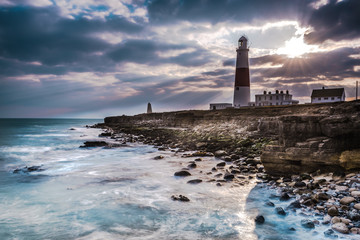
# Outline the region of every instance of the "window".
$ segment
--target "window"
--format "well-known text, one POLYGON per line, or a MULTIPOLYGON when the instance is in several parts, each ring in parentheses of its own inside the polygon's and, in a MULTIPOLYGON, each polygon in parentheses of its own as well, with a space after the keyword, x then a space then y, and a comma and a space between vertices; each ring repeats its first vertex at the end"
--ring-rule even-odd
POLYGON ((279 100, 279 96, 276 96, 276 100, 279 100))
POLYGON ((270 96, 270 100, 272 100, 272 96, 270 96))
POLYGON ((277 101, 276 104, 277 105, 279 105, 277 101))
POLYGON ((261 106, 261 103, 257 104, 260 106, 261 106))
POLYGON ((270 106, 272 106, 272 103, 270 103, 270 106))
POLYGON ((261 101, 261 97, 258 97, 258 100, 261 101))
POLYGON ((266 101, 266 96, 264 98, 266 101))
POLYGON ((317 99, 320 100, 321 100, 321 96, 320 98, 317 99))
POLYGON ((328 97, 325 97, 324 100, 328 100, 328 97))

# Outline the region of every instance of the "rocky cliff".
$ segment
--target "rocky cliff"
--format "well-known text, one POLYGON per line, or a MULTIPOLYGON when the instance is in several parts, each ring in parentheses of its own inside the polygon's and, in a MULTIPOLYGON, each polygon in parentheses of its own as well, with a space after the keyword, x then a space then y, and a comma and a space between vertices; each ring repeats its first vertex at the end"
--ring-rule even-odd
MULTIPOLYGON (((261 155, 261 159, 268 173, 275 175, 284 175, 302 172, 311 172, 319 170, 325 171, 344 170, 360 168, 360 157, 358 149, 360 149, 360 101, 320 104, 312 104, 288 106, 257 107, 211 111, 185 111, 145 114, 130 116, 107 117, 104 121, 106 125, 114 129, 139 127, 158 128, 182 128, 202 136, 206 145, 206 139, 214 140, 214 136, 228 139, 261 138, 266 137, 272 139, 271 143, 266 146, 261 155)), ((233 141, 236 145, 240 141, 233 141)))

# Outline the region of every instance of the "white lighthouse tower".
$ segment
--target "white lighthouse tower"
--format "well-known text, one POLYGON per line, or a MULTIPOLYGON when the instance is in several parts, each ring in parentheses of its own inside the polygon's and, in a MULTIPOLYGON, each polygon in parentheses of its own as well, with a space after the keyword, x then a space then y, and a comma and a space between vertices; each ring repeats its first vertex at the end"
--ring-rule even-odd
POLYGON ((237 108, 247 106, 250 101, 250 82, 249 67, 248 54, 249 50, 247 46, 247 41, 248 41, 246 37, 242 36, 238 42, 238 48, 236 49, 237 55, 236 65, 235 80, 234 92, 233 107, 237 108))

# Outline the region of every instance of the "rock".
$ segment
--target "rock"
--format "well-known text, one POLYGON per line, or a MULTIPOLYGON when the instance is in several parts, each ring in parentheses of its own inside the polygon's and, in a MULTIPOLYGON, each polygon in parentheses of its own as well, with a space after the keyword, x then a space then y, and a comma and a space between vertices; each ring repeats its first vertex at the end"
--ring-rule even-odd
POLYGON ((194 161, 199 162, 203 160, 200 158, 196 158, 194 161))
POLYGON ((295 231, 297 230, 293 227, 291 227, 290 226, 289 231, 295 231))
POLYGON ((280 197, 280 201, 286 201, 290 199, 290 196, 286 193, 282 193, 280 197))
POLYGON ((295 182, 295 185, 294 186, 298 188, 305 187, 306 187, 306 183, 301 181, 299 182, 295 182))
POLYGON ((156 156, 155 155, 154 160, 159 160, 164 159, 164 156, 160 155, 156 156))
POLYGON ((331 221, 331 216, 327 215, 325 215, 323 220, 322 224, 329 224, 331 221))
POLYGON ((75 128, 71 128, 68 130, 77 130, 75 128))
POLYGON ((215 157, 219 157, 227 155, 226 151, 222 150, 219 150, 214 153, 215 157))
POLYGON ((360 203, 358 203, 354 205, 354 208, 358 210, 360 210, 360 203))
POLYGON ((172 195, 171 198, 172 200, 177 201, 188 202, 191 200, 185 196, 181 195, 175 196, 177 195, 172 195))
POLYGON ((356 198, 360 197, 360 191, 352 191, 351 194, 351 196, 356 198))
POLYGON ((200 179, 192 179, 194 180, 190 180, 186 183, 191 184, 198 184, 202 182, 202 180, 200 179))
POLYGON ((257 215, 259 216, 256 216, 255 221, 257 224, 263 224, 265 222, 265 218, 261 215, 257 215))
POLYGON ((326 237, 333 238, 338 238, 338 235, 333 234, 335 233, 334 230, 330 229, 329 229, 325 231, 324 234, 326 237))
POLYGON ((174 176, 177 176, 184 177, 192 175, 187 171, 183 170, 185 171, 181 171, 175 172, 174 176))
POLYGON ((278 215, 280 215, 285 216, 286 214, 286 213, 282 207, 276 207, 275 210, 278 215))
POLYGON ((321 200, 326 200, 330 199, 330 196, 328 194, 321 192, 316 194, 316 199, 321 200))
POLYGON ((325 209, 325 207, 323 206, 318 205, 318 206, 315 207, 320 211, 324 211, 325 209))
POLYGON ((216 165, 218 167, 224 167, 226 164, 226 162, 221 162, 216 165))
POLYGON ((198 166, 194 163, 189 164, 187 167, 192 168, 196 168, 198 166))
POLYGON ((275 205, 273 202, 269 201, 264 204, 266 205, 272 207, 276 206, 275 205))
POLYGON ((231 157, 227 156, 224 158, 225 163, 226 162, 232 162, 232 161, 231 157))
POLYGON ((298 209, 301 208, 301 205, 299 201, 297 200, 293 202, 289 205, 289 208, 293 209, 296 208, 298 209))
POLYGON ((103 141, 87 141, 83 143, 85 144, 79 147, 81 148, 94 147, 102 147, 110 145, 107 142, 103 141))
POLYGON ((347 225, 349 225, 351 221, 351 220, 344 218, 340 218, 341 219, 339 220, 347 225))
POLYGON ((360 234, 360 228, 351 228, 350 231, 352 234, 360 234))
POLYGON ((355 201, 355 198, 353 197, 345 197, 340 200, 340 204, 348 205, 349 204, 354 201, 355 201))
POLYGON ((347 218, 353 221, 359 221, 360 219, 360 214, 358 214, 356 210, 353 210, 349 212, 348 211, 347 218))
POLYGON ((110 132, 104 132, 100 134, 99 133, 99 137, 103 137, 110 136, 113 134, 110 132))
POLYGON ((225 180, 230 181, 234 179, 234 175, 232 174, 226 174, 224 177, 225 180))
POLYGON ((348 234, 349 232, 349 230, 345 223, 339 222, 337 223, 336 223, 332 225, 332 229, 336 231, 344 234, 348 234))
POLYGON ((315 224, 310 220, 308 219, 305 219, 301 220, 301 225, 305 228, 315 228, 315 224))
POLYGON ((13 173, 23 173, 38 172, 43 171, 45 170, 40 167, 42 166, 32 166, 30 167, 18 168, 13 171, 13 173))
POLYGON ((331 223, 334 224, 342 221, 341 220, 340 218, 335 216, 335 218, 334 216, 331 220, 331 223))
POLYGON ((328 210, 328 214, 331 216, 335 216, 339 215, 339 213, 336 207, 334 205, 332 208, 331 206, 328 210))

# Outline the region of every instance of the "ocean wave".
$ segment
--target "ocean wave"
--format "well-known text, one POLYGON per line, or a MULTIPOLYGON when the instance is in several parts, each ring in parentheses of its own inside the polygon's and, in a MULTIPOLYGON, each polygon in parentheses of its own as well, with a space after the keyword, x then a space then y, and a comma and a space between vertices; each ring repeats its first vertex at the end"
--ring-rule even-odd
POLYGON ((45 146, 39 147, 19 146, 16 146, 12 147, 0 147, 0 152, 11 153, 40 153, 50 151, 54 148, 50 147, 43 147, 45 146))

